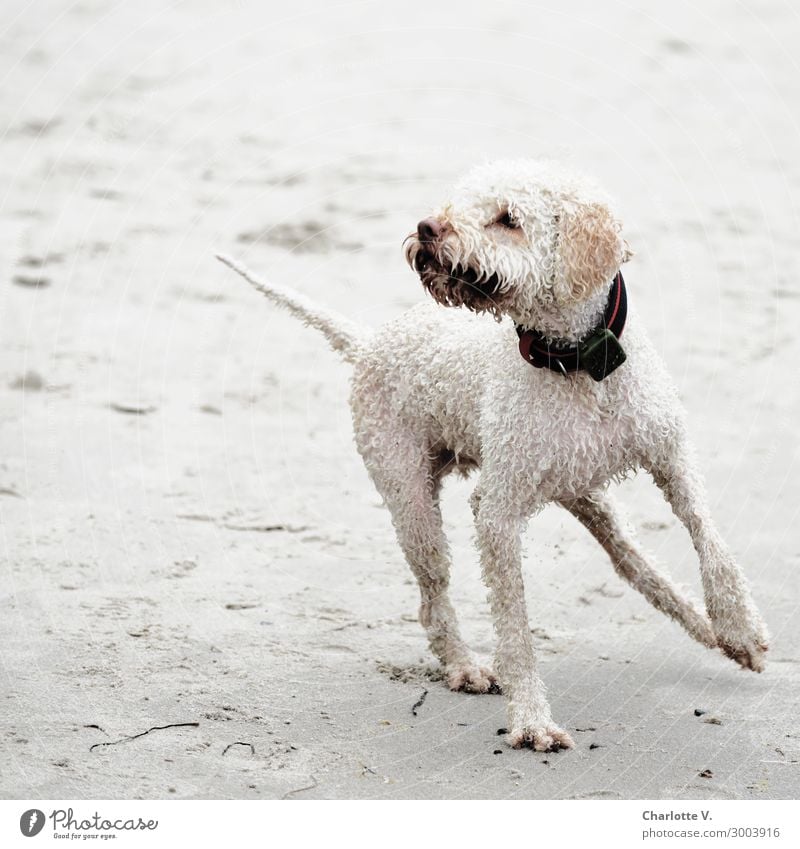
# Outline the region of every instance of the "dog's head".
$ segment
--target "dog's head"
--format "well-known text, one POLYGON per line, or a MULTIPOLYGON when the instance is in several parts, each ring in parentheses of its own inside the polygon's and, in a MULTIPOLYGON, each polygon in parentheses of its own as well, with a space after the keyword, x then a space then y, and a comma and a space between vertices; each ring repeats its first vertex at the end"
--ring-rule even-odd
POLYGON ((588 181, 566 173, 549 164, 527 161, 507 161, 477 167, 459 181, 450 200, 432 215, 422 221, 404 243, 406 258, 428 291, 441 304, 492 313, 498 318, 507 313, 519 324, 533 323, 542 310, 570 310, 606 288, 621 264, 632 255, 621 233, 621 226, 611 210, 608 199, 588 181))

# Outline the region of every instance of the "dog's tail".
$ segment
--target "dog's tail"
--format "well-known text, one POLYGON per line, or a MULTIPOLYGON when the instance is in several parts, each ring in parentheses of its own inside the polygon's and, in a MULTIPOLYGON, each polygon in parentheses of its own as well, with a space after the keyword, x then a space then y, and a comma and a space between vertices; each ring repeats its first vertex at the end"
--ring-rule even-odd
POLYGON ((322 332, 333 349, 342 354, 343 358, 349 362, 354 361, 361 346, 370 336, 369 331, 337 313, 329 311, 314 304, 302 294, 285 287, 266 282, 256 277, 244 266, 226 255, 216 254, 217 259, 248 281, 252 286, 278 305, 283 307, 306 324, 322 332))

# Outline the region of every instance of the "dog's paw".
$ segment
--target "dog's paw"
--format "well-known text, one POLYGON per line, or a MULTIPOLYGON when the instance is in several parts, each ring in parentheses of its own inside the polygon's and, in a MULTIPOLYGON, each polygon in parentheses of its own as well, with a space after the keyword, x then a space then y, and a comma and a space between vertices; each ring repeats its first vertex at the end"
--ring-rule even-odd
POLYGON ((527 727, 517 730, 512 730, 508 735, 507 739, 512 748, 530 748, 540 752, 555 752, 565 749, 574 748, 575 744, 570 735, 565 731, 552 724, 546 724, 536 727, 527 727))
POLYGON ((769 648, 764 635, 749 635, 743 638, 718 637, 718 645, 724 654, 736 662, 744 668, 761 673, 766 665, 764 656, 769 648))
POLYGON ((486 668, 474 665, 457 667, 448 667, 446 674, 447 685, 451 690, 477 694, 500 694, 502 691, 495 675, 486 668))
POLYGON ((741 618, 732 623, 730 619, 725 623, 719 622, 715 623, 715 632, 717 644, 724 654, 736 662, 744 668, 757 672, 763 671, 765 664, 764 656, 768 648, 768 638, 765 626, 756 615, 741 618))

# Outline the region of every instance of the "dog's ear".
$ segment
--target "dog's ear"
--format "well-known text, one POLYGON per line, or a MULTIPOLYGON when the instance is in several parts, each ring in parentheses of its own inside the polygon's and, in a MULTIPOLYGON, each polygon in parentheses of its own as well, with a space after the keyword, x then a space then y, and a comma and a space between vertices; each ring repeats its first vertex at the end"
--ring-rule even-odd
POLYGON ((575 302, 583 300, 599 287, 609 282, 622 263, 627 261, 633 254, 628 244, 621 236, 621 225, 604 204, 596 203, 586 204, 570 202, 563 205, 557 224, 558 231, 556 275, 555 282, 556 293, 562 300, 575 302))

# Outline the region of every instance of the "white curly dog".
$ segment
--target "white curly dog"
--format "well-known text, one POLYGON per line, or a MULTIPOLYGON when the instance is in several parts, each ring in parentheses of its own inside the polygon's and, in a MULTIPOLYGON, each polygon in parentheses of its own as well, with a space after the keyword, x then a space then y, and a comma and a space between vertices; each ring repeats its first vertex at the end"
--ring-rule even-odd
POLYGON ((397 537, 421 590, 420 620, 452 689, 478 693, 503 692, 508 699, 509 744, 548 752, 574 746, 570 735, 554 723, 537 667, 526 607, 521 564, 521 534, 528 519, 552 501, 568 509, 604 547, 619 575, 702 644, 720 649, 748 670, 762 671, 768 636, 741 571, 713 524, 675 388, 632 309, 621 323, 608 312, 625 288, 618 269, 631 255, 608 198, 587 180, 536 161, 507 161, 476 167, 458 183, 451 198, 405 240, 406 257, 438 304, 468 308, 450 312, 428 301, 373 332, 309 303, 301 294, 258 280, 230 258, 219 257, 263 293, 321 332, 354 368, 351 403, 357 445, 375 486, 390 509, 397 537), (439 507, 441 480, 454 470, 466 473, 475 468, 481 471, 471 500, 479 551, 497 637, 495 673, 481 666, 462 639, 448 592, 450 560, 439 507), (607 484, 640 467, 649 472, 690 534, 699 559, 707 617, 642 554, 606 491, 607 484), (472 313, 493 313, 496 322, 472 313))

